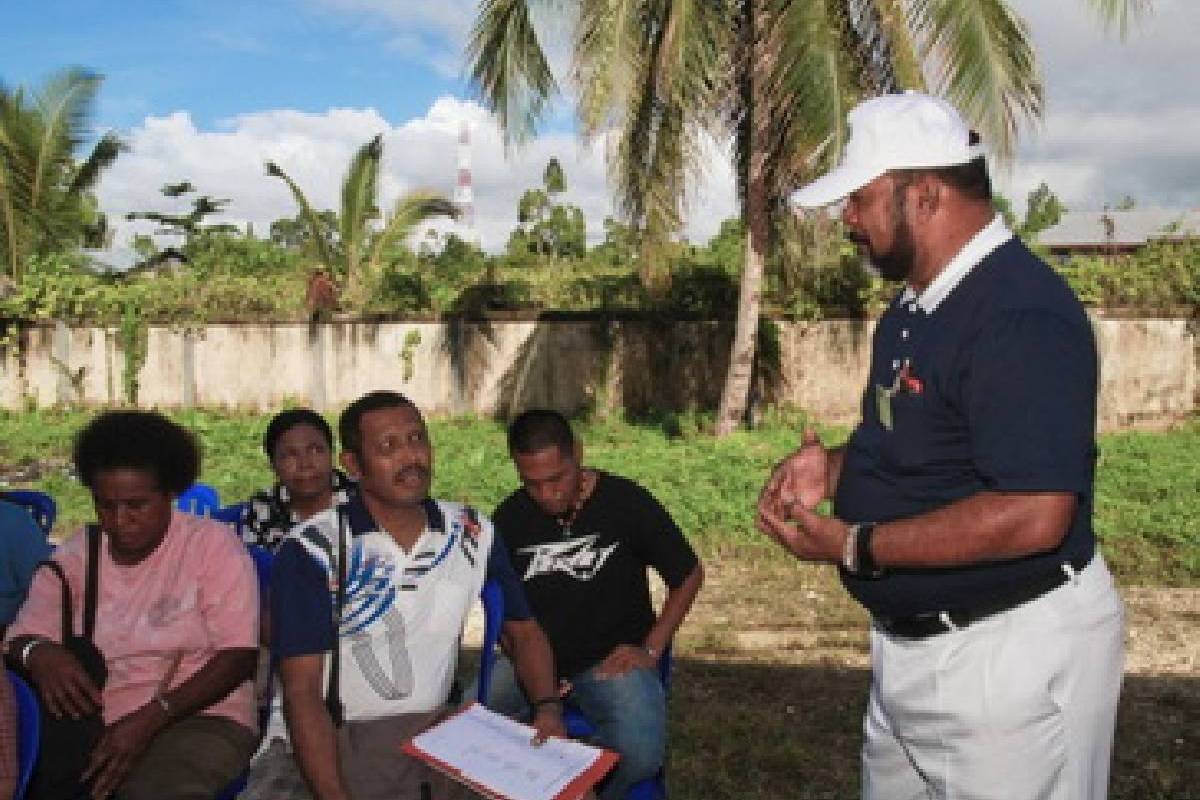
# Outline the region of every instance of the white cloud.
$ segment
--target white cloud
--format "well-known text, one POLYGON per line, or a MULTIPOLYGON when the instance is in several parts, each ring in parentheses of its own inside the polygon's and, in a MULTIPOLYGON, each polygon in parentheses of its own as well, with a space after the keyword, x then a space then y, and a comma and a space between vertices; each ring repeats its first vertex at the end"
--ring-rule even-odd
POLYGON ((1200 27, 1200 4, 1192 0, 1155 0, 1153 12, 1134 25, 1123 42, 1114 32, 1105 32, 1084 0, 1048 3, 1043 0, 1011 0, 1030 25, 1045 79, 1047 103, 1044 124, 1026 133, 1012 175, 1000 177, 1000 186, 1022 209, 1027 192, 1044 179, 1069 208, 1096 209, 1130 195, 1143 206, 1196 207, 1200 199, 1200 85, 1195 78, 1194 34, 1200 27))
MULTIPOLYGON (((134 230, 147 230, 119 219, 130 210, 184 210, 187 199, 169 200, 158 193, 162 184, 188 179, 203 193, 232 200, 222 219, 242 225, 251 221, 262 236, 274 219, 293 216, 297 211, 286 185, 265 175, 264 162, 275 160, 302 188, 315 208, 337 208, 342 176, 356 148, 376 134, 384 133, 384 161, 380 190, 383 207, 390 206, 403 191, 427 187, 452 197, 457 173, 457 139, 462 119, 470 123, 477 232, 485 249, 501 251, 516 221, 516 204, 523 190, 540 184, 542 170, 551 156, 558 157, 566 172, 568 189, 564 200, 583 208, 593 241, 601 235, 603 218, 614 213, 601 144, 585 147, 570 133, 546 133, 518 150, 506 153, 499 129, 490 114, 476 104, 442 96, 421 116, 393 126, 374 109, 333 109, 320 115, 282 109, 246 114, 222 121, 215 130, 199 130, 186 112, 148 118, 127 137, 131 147, 104 176, 97 190, 103 207, 118 224, 120 240, 127 239, 134 230)), ((716 232, 722 219, 734 213, 732 173, 726 153, 711 143, 713 167, 694 191, 686 234, 694 241, 704 241, 716 232)))

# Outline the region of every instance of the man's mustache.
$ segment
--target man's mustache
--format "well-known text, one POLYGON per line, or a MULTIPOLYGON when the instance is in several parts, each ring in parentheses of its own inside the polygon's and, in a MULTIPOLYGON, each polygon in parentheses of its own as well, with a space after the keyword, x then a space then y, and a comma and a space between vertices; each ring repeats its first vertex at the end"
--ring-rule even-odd
POLYGON ((425 478, 429 476, 429 470, 421 466, 413 465, 415 466, 406 467, 396 472, 394 480, 399 481, 411 477, 425 478))
POLYGON ((853 230, 847 230, 844 235, 847 240, 857 245, 869 245, 869 238, 864 234, 853 230))

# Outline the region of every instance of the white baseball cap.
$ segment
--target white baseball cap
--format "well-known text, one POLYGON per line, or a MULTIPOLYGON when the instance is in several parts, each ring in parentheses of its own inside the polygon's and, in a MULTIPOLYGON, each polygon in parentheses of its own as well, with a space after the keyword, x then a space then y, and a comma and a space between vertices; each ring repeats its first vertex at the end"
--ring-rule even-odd
POLYGON ((887 172, 896 169, 943 167, 964 164, 984 154, 982 145, 970 143, 971 132, 955 108, 943 99, 913 91, 900 94, 888 94, 863 101, 846 116, 851 131, 840 164, 824 176, 794 192, 789 200, 796 206, 814 208, 836 202, 887 172))

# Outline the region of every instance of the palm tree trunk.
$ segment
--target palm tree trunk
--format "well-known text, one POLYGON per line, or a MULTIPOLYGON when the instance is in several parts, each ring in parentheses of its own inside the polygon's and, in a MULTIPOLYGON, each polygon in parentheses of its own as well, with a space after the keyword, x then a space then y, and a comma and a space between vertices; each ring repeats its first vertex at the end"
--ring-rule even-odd
POLYGON ((766 182, 767 133, 770 122, 768 106, 763 95, 769 55, 763 46, 767 34, 763 0, 750 0, 751 40, 747 61, 748 71, 746 104, 749 108, 748 123, 745 193, 743 213, 746 223, 745 265, 741 276, 735 332, 714 431, 719 438, 737 429, 745 417, 751 385, 761 304, 762 281, 769 234, 768 194, 766 182))
POLYGON ((8 265, 7 271, 14 284, 19 284, 22 278, 20 265, 17 223, 11 196, 7 190, 4 173, 0 172, 0 208, 3 212, 3 219, 1 223, 4 231, 4 240, 8 246, 8 253, 4 255, 8 265))

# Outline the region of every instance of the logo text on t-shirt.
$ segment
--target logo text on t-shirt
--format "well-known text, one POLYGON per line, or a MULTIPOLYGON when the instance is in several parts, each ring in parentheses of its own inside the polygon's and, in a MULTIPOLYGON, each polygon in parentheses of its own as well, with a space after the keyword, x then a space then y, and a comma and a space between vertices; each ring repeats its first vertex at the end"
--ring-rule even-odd
POLYGON ((618 546, 617 541, 606 547, 596 547, 598 536, 594 534, 564 541, 549 542, 522 548, 518 552, 531 554, 531 559, 521 581, 527 581, 539 575, 561 572, 581 581, 590 581, 599 571, 618 546))

